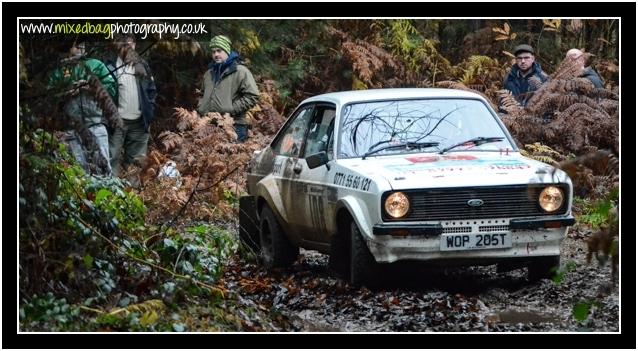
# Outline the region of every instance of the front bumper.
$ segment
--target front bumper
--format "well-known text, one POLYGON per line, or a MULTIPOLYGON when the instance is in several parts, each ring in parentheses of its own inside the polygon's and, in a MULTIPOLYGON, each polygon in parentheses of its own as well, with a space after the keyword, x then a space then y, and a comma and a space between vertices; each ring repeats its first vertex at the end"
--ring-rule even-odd
POLYGON ((501 258, 528 258, 540 256, 555 256, 560 254, 560 245, 566 234, 568 226, 573 225, 575 221, 572 215, 548 218, 526 218, 487 220, 469 220, 435 223, 402 223, 378 224, 373 227, 373 237, 368 242, 368 247, 377 262, 388 263, 404 260, 429 261, 452 261, 457 260, 469 265, 491 264, 501 258), (440 251, 441 233, 510 233, 512 241, 512 246, 508 248, 463 250, 459 251, 440 251))

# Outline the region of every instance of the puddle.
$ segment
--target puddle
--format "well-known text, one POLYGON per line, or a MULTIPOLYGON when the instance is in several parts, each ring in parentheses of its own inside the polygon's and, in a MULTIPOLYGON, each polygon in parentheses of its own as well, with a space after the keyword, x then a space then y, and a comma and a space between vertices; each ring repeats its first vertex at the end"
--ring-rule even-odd
POLYGON ((535 313, 537 312, 523 311, 508 310, 506 311, 502 311, 489 316, 485 319, 496 322, 505 323, 516 324, 521 323, 525 324, 530 323, 549 323, 558 324, 560 321, 558 316, 543 314, 535 313))
POLYGON ((322 322, 315 321, 317 318, 311 310, 305 310, 291 316, 292 323, 305 332, 340 332, 344 330, 333 325, 322 322))

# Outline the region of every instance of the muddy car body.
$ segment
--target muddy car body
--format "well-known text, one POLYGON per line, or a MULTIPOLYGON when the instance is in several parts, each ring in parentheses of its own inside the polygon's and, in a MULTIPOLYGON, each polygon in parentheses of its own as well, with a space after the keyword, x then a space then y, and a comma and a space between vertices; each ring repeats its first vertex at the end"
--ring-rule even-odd
POLYGON ((400 261, 422 261, 434 264, 455 265, 482 265, 498 263, 505 267, 527 266, 533 278, 548 276, 559 261, 561 242, 574 219, 571 214, 572 184, 565 173, 550 166, 521 156, 512 137, 485 99, 474 93, 449 89, 379 89, 324 94, 303 101, 282 127, 269 146, 253 155, 247 175, 248 196, 240 198, 240 235, 242 240, 257 251, 266 267, 285 266, 293 262, 301 247, 330 254, 331 264, 355 285, 375 283, 378 264, 400 261))

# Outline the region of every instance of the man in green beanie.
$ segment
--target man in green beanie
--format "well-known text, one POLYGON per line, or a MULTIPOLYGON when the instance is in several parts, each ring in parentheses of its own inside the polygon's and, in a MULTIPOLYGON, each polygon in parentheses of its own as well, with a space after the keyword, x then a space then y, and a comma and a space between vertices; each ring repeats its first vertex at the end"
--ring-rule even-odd
POLYGON ((248 136, 248 121, 245 116, 247 111, 251 109, 258 102, 259 94, 254 78, 248 68, 242 64, 236 51, 232 51, 230 38, 219 34, 211 39, 209 46, 213 60, 203 78, 203 89, 204 93, 198 104, 198 112, 203 115, 209 112, 228 113, 234 118, 235 129, 238 136, 238 142, 244 142, 248 136))

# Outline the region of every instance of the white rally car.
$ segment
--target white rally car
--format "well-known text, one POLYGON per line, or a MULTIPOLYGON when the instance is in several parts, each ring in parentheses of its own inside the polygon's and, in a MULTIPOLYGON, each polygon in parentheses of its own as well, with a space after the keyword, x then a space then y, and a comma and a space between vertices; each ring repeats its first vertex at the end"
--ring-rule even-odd
POLYGON ((346 275, 352 285, 375 284, 378 264, 405 260, 447 265, 486 265, 498 263, 506 269, 528 266, 530 279, 546 278, 559 263, 561 242, 574 219, 571 213, 572 187, 569 177, 563 172, 548 165, 521 156, 513 139, 497 115, 484 98, 471 92, 448 89, 380 89, 322 94, 303 101, 266 148, 255 153, 250 163, 247 178, 248 196, 240 198, 240 238, 259 253, 262 262, 268 268, 290 265, 296 258, 301 247, 330 254, 331 264, 346 275))

